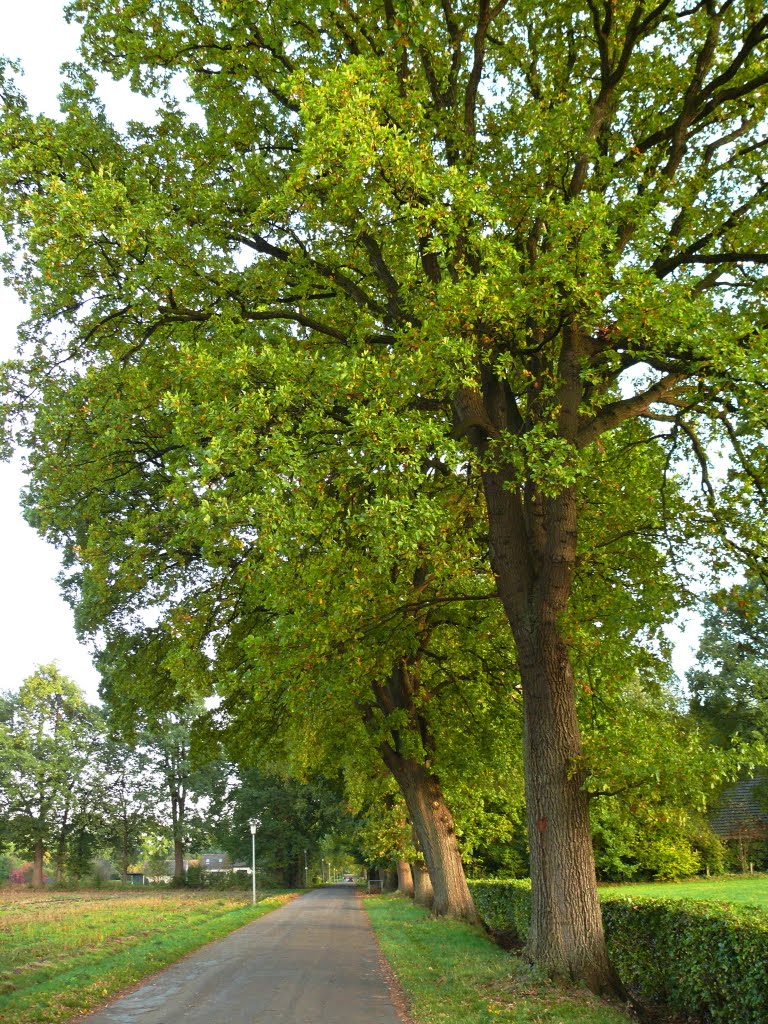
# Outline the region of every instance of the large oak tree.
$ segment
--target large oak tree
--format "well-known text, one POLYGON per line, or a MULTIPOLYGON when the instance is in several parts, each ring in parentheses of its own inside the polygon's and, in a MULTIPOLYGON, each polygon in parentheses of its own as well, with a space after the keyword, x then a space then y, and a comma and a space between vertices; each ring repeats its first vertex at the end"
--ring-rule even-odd
MULTIPOLYGON (((611 986, 596 895, 577 717, 569 608, 578 560, 600 561, 580 527, 584 493, 595 488, 608 435, 618 431, 625 451, 664 447, 668 458, 657 460, 656 513, 666 509, 667 480, 686 455, 699 467, 703 487, 677 512, 669 539, 698 535, 704 553, 748 552, 764 469, 765 375, 768 16, 759 0, 568 0, 557 5, 499 0, 273 2, 258 11, 235 0, 77 0, 70 8, 84 23, 84 56, 91 67, 129 76, 135 88, 164 98, 157 124, 115 132, 93 99, 93 80, 80 69, 63 95, 64 122, 31 119, 6 77, 0 205, 21 254, 12 274, 33 308, 19 403, 34 410, 31 504, 39 527, 66 540, 83 622, 99 623, 138 594, 172 602, 182 546, 164 549, 160 540, 170 504, 189 523, 188 565, 196 565, 202 524, 237 522, 237 530, 211 532, 207 562, 225 579, 233 558, 289 503, 294 464, 320 458, 326 444, 358 455, 362 473, 388 481, 393 533, 416 523, 412 498, 435 459, 483 486, 490 566, 514 640, 524 703, 524 754, 534 902, 529 952, 552 970, 611 986), (141 531, 125 537, 126 508, 140 498, 152 511, 141 531), (734 465, 726 480, 710 470, 716 445, 728 446, 734 465), (172 416, 180 423, 172 449, 157 443, 172 416), (187 108, 173 97, 186 88, 194 102, 187 108), (167 501, 153 506, 160 479, 167 501), (87 512, 97 492, 101 518, 87 512), (631 422, 643 418, 658 436, 631 422)), ((628 456, 626 482, 602 493, 609 516, 640 480, 628 456)))

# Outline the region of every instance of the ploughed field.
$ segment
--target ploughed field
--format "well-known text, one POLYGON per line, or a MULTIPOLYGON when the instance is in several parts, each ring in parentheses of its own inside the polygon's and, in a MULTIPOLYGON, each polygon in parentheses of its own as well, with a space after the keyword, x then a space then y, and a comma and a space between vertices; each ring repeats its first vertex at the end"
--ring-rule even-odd
POLYGON ((206 943, 223 936, 287 901, 289 894, 261 896, 255 907, 251 903, 251 892, 221 892, 178 890, 114 890, 70 892, 39 892, 0 887, 0 1024, 48 1024, 68 1020, 81 1011, 93 1009, 122 989, 206 943))
POLYGON ((768 912, 768 874, 734 876, 705 878, 677 882, 661 883, 630 883, 613 886, 601 886, 602 891, 659 898, 679 898, 725 902, 733 904, 744 904, 759 907, 768 912))

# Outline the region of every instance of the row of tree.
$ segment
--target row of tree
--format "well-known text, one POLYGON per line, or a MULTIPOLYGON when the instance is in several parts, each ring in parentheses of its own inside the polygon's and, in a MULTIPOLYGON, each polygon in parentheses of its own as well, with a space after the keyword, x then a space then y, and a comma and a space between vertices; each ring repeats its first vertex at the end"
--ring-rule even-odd
POLYGON ((245 762, 261 757, 353 778, 394 778, 434 887, 434 910, 474 919, 458 846, 459 812, 471 803, 502 807, 520 787, 520 744, 533 901, 529 954, 545 967, 605 990, 615 985, 602 934, 589 815, 595 795, 667 781, 684 791, 687 775, 670 769, 697 745, 663 715, 664 625, 686 601, 687 556, 695 547, 716 572, 765 551, 766 160, 768 14, 759 2, 453 0, 423 5, 404 0, 276 1, 255 16, 245 4, 75 0, 68 10, 82 23, 84 65, 68 69, 59 121, 31 115, 7 65, 0 86, 0 212, 12 249, 6 268, 30 307, 23 358, 7 367, 9 424, 29 450, 28 518, 65 552, 64 582, 82 632, 98 640, 106 694, 118 720, 164 711, 185 697, 218 700, 203 726, 245 762), (95 71, 122 76, 159 103, 155 122, 115 129, 96 96, 95 71), (663 766, 646 736, 650 721, 671 746, 663 766), (732 463, 727 474, 711 462, 722 451, 732 463))
MULTIPOLYGON (((163 862, 154 873, 165 874, 171 848, 175 877, 183 880, 186 853, 212 846, 246 862, 250 853, 248 821, 258 820, 258 863, 263 876, 291 886, 307 881, 307 854, 317 874, 317 861, 409 865, 422 900, 429 903, 435 896, 404 804, 390 778, 359 760, 343 787, 320 779, 302 782, 252 769, 239 773, 234 763, 191 756, 192 732, 205 710, 194 704, 134 731, 132 743, 111 738, 103 709, 88 705, 80 689, 52 665, 42 667, 0 703, 0 846, 27 852, 34 856, 33 883, 41 885, 46 859, 58 881, 87 873, 97 853, 108 856, 126 878, 130 865, 153 854, 163 862)), ((654 701, 644 686, 622 691, 620 704, 608 709, 603 695, 590 694, 582 714, 593 751, 593 778, 603 762, 603 784, 593 792, 592 823, 598 877, 612 881, 641 877, 667 878, 723 868, 725 850, 708 828, 703 814, 714 783, 736 765, 708 747, 733 748, 740 734, 759 741, 766 737, 766 596, 762 585, 752 580, 712 599, 705 620, 697 667, 688 675, 693 694, 691 714, 686 716, 659 690, 654 701), (618 713, 627 720, 621 730, 595 721, 618 713), (675 766, 667 771, 658 753, 660 747, 675 766)), ((521 826, 522 788, 477 788, 478 777, 461 758, 455 779, 446 776, 450 803, 457 820, 461 862, 475 874, 525 874, 528 868, 528 852, 521 826)), ((488 745, 488 766, 507 779, 517 750, 488 745)))
POLYGON ((193 704, 146 722, 128 740, 115 738, 104 708, 88 704, 81 689, 53 665, 40 666, 16 691, 0 695, 0 849, 32 858, 32 885, 41 886, 48 870, 57 883, 91 879, 97 859, 114 864, 125 881, 132 865, 152 876, 173 876, 178 884, 187 880, 186 865, 190 857, 212 848, 250 865, 251 854, 250 819, 259 822, 255 849, 260 882, 286 886, 305 885, 310 864, 313 877, 322 875, 322 861, 338 867, 388 855, 379 838, 367 841, 336 786, 320 778, 302 783, 276 771, 242 770, 222 759, 194 755, 192 745, 194 724, 203 709, 193 704))
POLYGON ((388 856, 379 836, 365 844, 359 826, 332 785, 319 779, 305 783, 252 769, 243 773, 226 760, 195 760, 191 747, 193 725, 203 709, 192 705, 149 722, 128 741, 113 737, 104 708, 88 704, 80 688, 53 665, 46 665, 24 681, 19 690, 0 696, 0 853, 10 850, 33 859, 31 883, 40 887, 48 870, 57 882, 90 879, 97 857, 115 864, 125 881, 131 866, 145 866, 148 875, 174 876, 177 883, 185 882, 187 859, 207 849, 216 849, 250 865, 251 854, 250 819, 258 821, 256 852, 260 881, 290 886, 306 884, 310 864, 313 877, 322 875, 322 865, 358 864, 364 856, 388 856))

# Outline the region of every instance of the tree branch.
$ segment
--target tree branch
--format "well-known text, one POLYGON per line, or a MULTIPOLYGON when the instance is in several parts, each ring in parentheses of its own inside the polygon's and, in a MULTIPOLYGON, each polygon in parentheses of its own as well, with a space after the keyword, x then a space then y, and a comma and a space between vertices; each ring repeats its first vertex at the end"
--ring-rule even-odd
POLYGON ((586 422, 579 430, 577 436, 577 445, 581 448, 585 447, 603 433, 615 428, 627 420, 640 416, 649 411, 650 406, 655 403, 667 401, 679 384, 686 380, 688 375, 683 373, 670 373, 645 391, 630 398, 617 401, 606 406, 595 416, 586 422))

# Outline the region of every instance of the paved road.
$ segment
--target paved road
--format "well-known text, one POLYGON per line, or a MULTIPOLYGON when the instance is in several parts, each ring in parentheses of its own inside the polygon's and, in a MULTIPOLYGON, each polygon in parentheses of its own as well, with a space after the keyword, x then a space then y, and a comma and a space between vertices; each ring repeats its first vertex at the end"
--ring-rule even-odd
POLYGON ((84 1018, 85 1024, 401 1024, 379 967, 377 947, 366 916, 352 887, 336 886, 313 891, 228 936, 197 951, 129 995, 84 1018))

